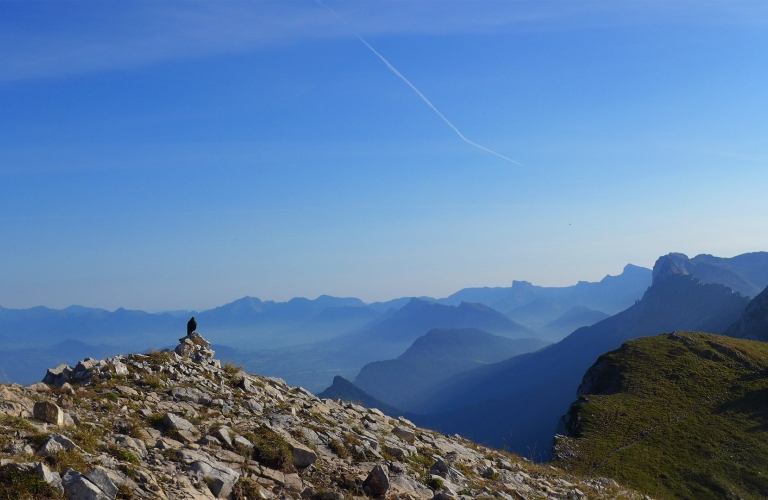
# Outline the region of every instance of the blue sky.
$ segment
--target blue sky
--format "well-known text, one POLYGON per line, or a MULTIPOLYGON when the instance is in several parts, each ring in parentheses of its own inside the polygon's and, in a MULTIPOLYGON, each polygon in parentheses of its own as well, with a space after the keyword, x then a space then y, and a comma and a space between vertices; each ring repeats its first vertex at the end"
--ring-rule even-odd
POLYGON ((566 285, 619 273, 627 262, 650 267, 658 256, 672 251, 729 256, 768 248, 768 57, 768 6, 763 2, 657 2, 327 1, 343 21, 310 0, 273 2, 0 2, 0 306, 12 307, 84 305, 109 308, 204 309, 247 295, 279 300, 325 293, 371 301, 411 295, 445 296, 465 286, 508 286, 514 278, 544 285, 566 285), (358 33, 385 57, 469 139, 523 164, 515 165, 464 143, 418 96, 355 37, 358 33))

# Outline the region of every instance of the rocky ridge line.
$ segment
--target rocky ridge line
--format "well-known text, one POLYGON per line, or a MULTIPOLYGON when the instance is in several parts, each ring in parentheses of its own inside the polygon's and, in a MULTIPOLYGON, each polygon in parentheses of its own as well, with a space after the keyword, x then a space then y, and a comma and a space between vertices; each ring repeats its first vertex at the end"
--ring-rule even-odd
POLYGON ((0 492, 16 493, 15 498, 65 498, 72 500, 159 499, 175 500, 304 498, 318 500, 361 498, 462 500, 473 498, 530 499, 572 499, 645 498, 605 478, 576 478, 547 465, 535 465, 522 458, 417 427, 403 417, 395 420, 374 409, 317 397, 300 387, 290 387, 281 379, 248 374, 229 364, 222 367, 205 339, 195 332, 181 339, 175 350, 113 357, 105 360, 84 359, 73 368, 65 365, 48 370, 42 382, 30 386, 0 385, 0 492))

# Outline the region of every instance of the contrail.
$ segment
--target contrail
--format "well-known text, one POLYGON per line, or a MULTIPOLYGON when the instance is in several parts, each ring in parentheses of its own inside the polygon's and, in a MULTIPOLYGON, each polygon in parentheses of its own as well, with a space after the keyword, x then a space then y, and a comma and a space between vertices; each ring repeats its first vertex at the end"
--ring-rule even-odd
MULTIPOLYGON (((523 166, 522 164, 514 160, 487 148, 468 139, 430 102, 424 94, 420 91, 404 76, 383 56, 378 52, 365 40, 358 34, 354 35, 371 51, 379 58, 380 58, 389 69, 406 83, 460 138, 467 143, 475 147, 518 165, 523 166)), ((320 5, 331 11, 338 19, 347 24, 333 9, 326 5, 320 0, 314 0, 320 5)))

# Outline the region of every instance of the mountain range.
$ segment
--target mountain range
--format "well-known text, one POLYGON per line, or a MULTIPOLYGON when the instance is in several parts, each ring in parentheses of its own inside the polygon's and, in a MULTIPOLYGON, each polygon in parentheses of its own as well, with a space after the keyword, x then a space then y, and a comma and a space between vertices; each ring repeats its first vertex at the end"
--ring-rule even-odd
MULTIPOLYGON (((578 329, 563 340, 540 351, 515 357, 505 361, 462 373, 424 390, 417 399, 421 402, 409 418, 447 433, 458 433, 482 442, 508 447, 519 452, 548 456, 550 444, 558 421, 574 397, 582 375, 602 353, 618 348, 625 341, 644 336, 684 329, 723 334, 738 319, 749 299, 723 284, 705 283, 694 274, 696 267, 679 253, 659 258, 654 268, 654 282, 639 301, 624 311, 591 326, 578 329)), ((736 276, 746 282, 760 282, 761 270, 743 276, 728 268, 729 259, 711 260, 729 272, 720 274, 731 280, 736 276)), ((712 279, 711 269, 706 268, 708 281, 712 279)), ((743 266, 736 270, 746 273, 743 266)))
POLYGON ((512 338, 529 337, 532 333, 501 313, 481 304, 462 303, 457 306, 448 306, 413 298, 400 309, 389 314, 385 318, 362 330, 319 342, 278 350, 259 350, 244 354, 235 360, 249 369, 277 375, 317 393, 327 387, 336 374, 348 379, 354 378, 358 371, 369 362, 394 358, 406 351, 416 339, 435 328, 473 328, 512 338))

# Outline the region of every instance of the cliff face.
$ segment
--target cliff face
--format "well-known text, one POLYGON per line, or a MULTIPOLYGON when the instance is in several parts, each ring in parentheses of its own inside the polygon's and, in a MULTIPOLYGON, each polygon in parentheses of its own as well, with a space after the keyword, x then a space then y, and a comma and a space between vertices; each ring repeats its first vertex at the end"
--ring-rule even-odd
POLYGON ((235 499, 310 498, 318 500, 341 500, 352 497, 431 499, 475 498, 491 494, 501 498, 641 498, 610 480, 570 477, 550 467, 537 466, 519 457, 479 446, 457 436, 451 437, 420 428, 403 418, 393 419, 376 410, 315 396, 300 387, 288 387, 282 380, 244 373, 233 365, 220 366, 203 337, 193 335, 183 338, 176 350, 114 357, 104 360, 86 359, 73 368, 64 365, 48 371, 43 382, 29 386, 0 386, 0 497, 9 498, 89 500, 122 499, 235 499))
POLYGON ((768 287, 750 301, 742 313, 738 321, 731 326, 726 332, 728 336, 753 340, 768 341, 768 287))
POLYGON ((727 259, 715 258, 711 256, 700 255, 690 259, 683 253, 671 253, 659 258, 654 266, 652 274, 654 284, 671 276, 692 275, 703 283, 715 283, 722 284, 747 297, 755 297, 763 288, 755 284, 764 282, 765 266, 765 259, 761 259, 758 263, 764 265, 742 266, 733 266, 734 262, 739 260, 742 256, 727 259))

